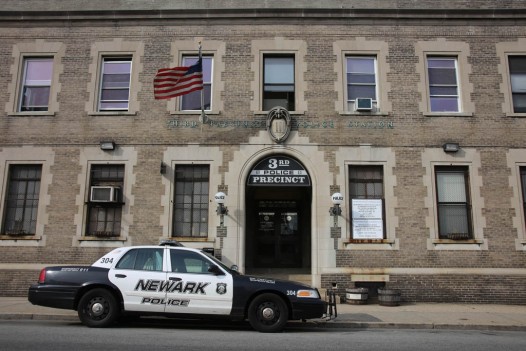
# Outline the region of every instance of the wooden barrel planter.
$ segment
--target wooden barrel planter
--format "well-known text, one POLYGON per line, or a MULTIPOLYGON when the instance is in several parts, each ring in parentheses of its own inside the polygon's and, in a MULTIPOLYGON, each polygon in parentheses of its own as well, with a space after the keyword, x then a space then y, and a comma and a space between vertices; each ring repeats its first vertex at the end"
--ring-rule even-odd
POLYGON ((401 295, 400 291, 392 289, 378 289, 378 294, 379 304, 382 306, 399 306, 400 304, 401 299, 401 295))
POLYGON ((360 305, 367 304, 368 294, 368 289, 366 288, 349 288, 351 289, 346 289, 346 302, 350 304, 360 305))

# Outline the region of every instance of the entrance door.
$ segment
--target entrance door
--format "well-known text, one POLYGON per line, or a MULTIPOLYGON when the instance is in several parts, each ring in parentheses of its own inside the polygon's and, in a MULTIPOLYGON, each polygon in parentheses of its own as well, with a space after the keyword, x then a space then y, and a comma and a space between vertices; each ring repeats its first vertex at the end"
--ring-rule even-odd
POLYGON ((270 200, 266 201, 258 201, 255 221, 256 223, 256 231, 254 241, 255 252, 256 256, 254 262, 255 268, 294 268, 301 267, 302 263, 302 239, 300 224, 300 210, 297 201, 277 201, 270 200))
POLYGON ((245 200, 246 208, 245 265, 246 273, 255 274, 289 274, 293 272, 297 274, 303 274, 311 272, 311 222, 312 188, 309 174, 302 164, 297 160, 286 155, 271 155, 259 161, 252 169, 247 179, 245 200))

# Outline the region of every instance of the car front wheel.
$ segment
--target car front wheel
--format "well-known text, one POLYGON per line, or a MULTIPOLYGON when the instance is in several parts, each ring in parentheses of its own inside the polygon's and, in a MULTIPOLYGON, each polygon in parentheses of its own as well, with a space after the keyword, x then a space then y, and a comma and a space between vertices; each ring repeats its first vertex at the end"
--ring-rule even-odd
POLYGON ((115 322, 119 314, 118 304, 113 294, 105 289, 93 289, 83 295, 79 302, 78 309, 77 309, 79 318, 83 324, 89 327, 106 327, 115 322))
POLYGON ((269 293, 268 293, 257 296, 250 304, 248 314, 248 318, 251 325, 256 331, 268 333, 278 332, 283 330, 288 320, 288 309, 283 299, 275 294, 269 293))

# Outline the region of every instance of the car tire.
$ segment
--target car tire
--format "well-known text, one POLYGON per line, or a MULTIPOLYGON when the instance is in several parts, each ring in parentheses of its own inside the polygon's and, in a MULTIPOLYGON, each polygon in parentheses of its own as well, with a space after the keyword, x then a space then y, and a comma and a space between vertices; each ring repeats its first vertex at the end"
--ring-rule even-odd
POLYGON ((260 332, 267 333, 279 332, 283 330, 288 320, 289 311, 286 304, 282 298, 275 294, 270 293, 266 293, 258 296, 250 303, 248 311, 248 318, 249 322, 254 329, 260 332))
POLYGON ((113 294, 106 289, 97 288, 99 289, 94 289, 87 292, 81 297, 77 310, 79 318, 83 324, 89 327, 107 327, 115 322, 119 315, 119 310, 117 301, 113 294))

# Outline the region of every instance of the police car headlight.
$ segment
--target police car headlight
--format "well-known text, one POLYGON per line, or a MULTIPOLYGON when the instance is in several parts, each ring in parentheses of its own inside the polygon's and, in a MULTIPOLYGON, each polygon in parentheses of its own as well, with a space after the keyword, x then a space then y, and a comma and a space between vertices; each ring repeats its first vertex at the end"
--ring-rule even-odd
POLYGON ((300 298, 321 298, 316 290, 305 289, 301 289, 303 290, 298 290, 296 296, 300 298))

